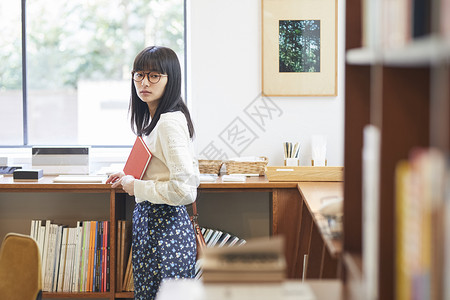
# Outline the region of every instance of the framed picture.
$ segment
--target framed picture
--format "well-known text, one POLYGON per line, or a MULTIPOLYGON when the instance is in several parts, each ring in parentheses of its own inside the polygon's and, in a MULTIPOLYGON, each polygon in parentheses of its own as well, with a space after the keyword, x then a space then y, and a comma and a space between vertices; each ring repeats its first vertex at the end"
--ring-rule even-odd
POLYGON ((261 0, 262 6, 262 91, 265 96, 337 96, 337 0, 261 0))

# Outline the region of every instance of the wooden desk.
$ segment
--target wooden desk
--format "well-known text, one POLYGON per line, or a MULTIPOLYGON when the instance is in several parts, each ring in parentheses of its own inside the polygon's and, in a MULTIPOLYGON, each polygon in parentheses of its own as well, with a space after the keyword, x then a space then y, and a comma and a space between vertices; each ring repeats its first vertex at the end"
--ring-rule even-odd
POLYGON ((303 200, 302 227, 299 242, 299 255, 303 256, 308 255, 306 278, 338 278, 340 273, 340 257, 342 250, 342 243, 340 239, 334 238, 330 235, 329 231, 324 230, 328 226, 326 221, 318 212, 321 205, 322 199, 333 197, 342 197, 343 186, 342 182, 298 182, 298 188, 303 200))
POLYGON ((288 269, 287 278, 302 278, 304 255, 308 255, 308 270, 305 274, 307 278, 338 278, 340 252, 342 248, 340 240, 333 239, 321 229, 323 222, 317 214, 322 198, 333 196, 342 197, 343 182, 269 182, 265 176, 259 177, 248 177, 246 183, 222 182, 220 176, 214 183, 201 183, 199 187, 199 193, 220 192, 224 193, 237 192, 270 192, 272 196, 270 205, 271 235, 283 235, 286 241, 285 252, 288 269))

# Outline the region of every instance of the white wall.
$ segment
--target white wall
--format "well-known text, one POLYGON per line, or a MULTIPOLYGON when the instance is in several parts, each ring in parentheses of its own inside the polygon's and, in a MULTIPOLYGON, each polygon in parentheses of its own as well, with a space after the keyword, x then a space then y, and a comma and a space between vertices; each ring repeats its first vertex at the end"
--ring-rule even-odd
POLYGON ((196 128, 196 146, 201 158, 218 159, 219 150, 228 157, 245 156, 258 156, 263 155, 269 157, 269 165, 283 165, 283 153, 282 142, 289 141, 302 143, 300 165, 309 165, 311 160, 310 139, 313 134, 323 134, 327 136, 328 145, 327 152, 328 165, 337 166, 343 165, 344 124, 344 1, 338 4, 338 97, 279 97, 261 98, 261 0, 188 0, 187 17, 188 34, 187 38, 188 72, 188 99, 196 128), (226 129, 233 129, 237 121, 241 126, 245 125, 252 136, 247 136, 229 147, 221 136, 226 137, 226 129), (255 123, 245 112, 254 108, 256 104, 261 104, 264 99, 270 106, 272 114, 259 124, 255 123), (218 152, 209 151, 212 144, 218 152))

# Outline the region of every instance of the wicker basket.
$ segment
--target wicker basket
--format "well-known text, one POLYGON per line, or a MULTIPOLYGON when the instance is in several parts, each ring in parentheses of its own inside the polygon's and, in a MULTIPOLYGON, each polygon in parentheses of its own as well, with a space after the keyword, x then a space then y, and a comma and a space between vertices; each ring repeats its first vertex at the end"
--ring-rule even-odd
POLYGON ((260 157, 264 160, 260 161, 253 162, 233 161, 227 161, 225 162, 226 168, 226 172, 228 175, 231 174, 259 174, 260 176, 265 174, 265 166, 266 166, 268 162, 268 158, 266 157, 260 157))
POLYGON ((199 160, 199 169, 201 174, 219 174, 223 161, 219 160, 199 160))

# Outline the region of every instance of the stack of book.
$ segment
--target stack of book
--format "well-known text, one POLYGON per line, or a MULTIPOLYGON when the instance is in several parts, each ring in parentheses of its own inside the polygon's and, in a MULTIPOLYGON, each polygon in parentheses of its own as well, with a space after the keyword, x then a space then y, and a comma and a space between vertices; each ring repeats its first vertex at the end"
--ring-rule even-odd
POLYGON ((106 292, 110 290, 110 265, 109 261, 110 257, 110 240, 109 236, 110 228, 108 221, 78 221, 76 227, 70 227, 63 225, 54 224, 49 220, 32 220, 31 227, 30 236, 36 240, 39 246, 42 257, 42 267, 43 291, 54 292, 106 292))
POLYGON ((204 249, 201 255, 204 282, 281 282, 285 277, 286 269, 286 265, 283 248, 284 240, 281 236, 273 238, 261 238, 250 241, 239 247, 212 247, 204 249))

